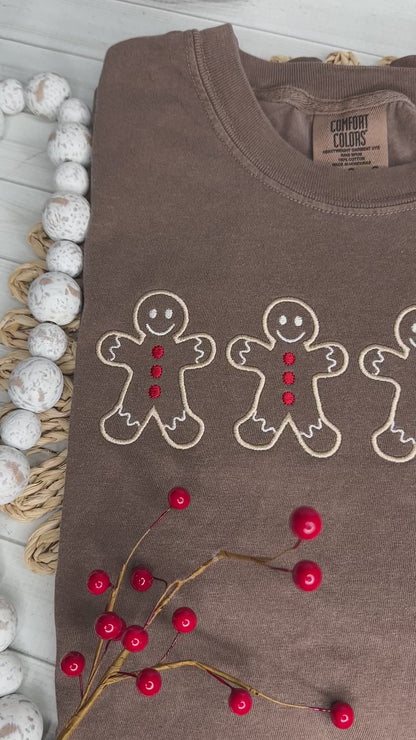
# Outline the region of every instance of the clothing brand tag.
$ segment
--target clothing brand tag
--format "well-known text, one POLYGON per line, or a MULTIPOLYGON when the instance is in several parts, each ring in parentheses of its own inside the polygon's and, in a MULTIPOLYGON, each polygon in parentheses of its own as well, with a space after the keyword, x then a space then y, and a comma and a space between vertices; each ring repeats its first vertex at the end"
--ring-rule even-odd
POLYGON ((331 113, 315 114, 313 121, 313 161, 350 170, 360 167, 370 167, 375 168, 388 166, 388 151, 386 105, 355 111, 346 111, 331 113))

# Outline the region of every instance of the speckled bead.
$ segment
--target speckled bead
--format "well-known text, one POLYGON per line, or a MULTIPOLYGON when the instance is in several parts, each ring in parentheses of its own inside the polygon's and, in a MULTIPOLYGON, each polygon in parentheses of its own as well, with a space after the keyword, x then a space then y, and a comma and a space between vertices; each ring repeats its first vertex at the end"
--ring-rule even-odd
POLYGON ((76 162, 82 165, 89 165, 91 161, 91 152, 92 138, 89 129, 82 124, 76 123, 65 123, 60 125, 50 134, 47 145, 47 154, 53 165, 57 166, 62 163, 68 161, 76 162))
POLYGON ((25 89, 25 94, 26 104, 30 111, 38 117, 47 119, 53 121, 57 119, 58 111, 64 100, 69 97, 71 93, 69 83, 61 76, 51 72, 37 74, 31 78, 25 89))
POLYGON ((68 324, 75 319, 81 308, 81 289, 73 278, 68 275, 61 272, 47 272, 37 278, 30 284, 27 301, 29 309, 34 317, 40 322, 53 322, 61 326, 68 324))
POLYGON ((16 692, 19 688, 23 679, 23 671, 21 662, 16 654, 9 650, 5 650, 0 655, 0 697, 16 692))
POLYGON ((17 629, 17 614, 14 605, 7 600, 4 596, 0 596, 0 651, 6 650, 13 641, 15 637, 17 629))
POLYGON ((58 123, 80 123, 88 126, 91 121, 91 112, 87 105, 81 100, 77 98, 71 97, 63 102, 58 111, 58 123))
POLYGON ((41 421, 33 412, 23 409, 18 409, 5 415, 0 422, 0 435, 4 444, 20 450, 27 450, 34 446, 38 441, 41 435, 41 421))
POLYGON ((25 455, 20 451, 12 447, 4 445, 0 445, 0 506, 9 503, 16 499, 24 490, 28 483, 30 472, 30 465, 25 455))
POLYGON ((14 693, 0 699, 0 737, 8 738, 6 740, 42 740, 43 730, 43 721, 41 713, 34 703, 21 694, 14 693))
POLYGON ((42 213, 42 225, 47 235, 54 240, 68 239, 77 243, 83 242, 87 234, 90 216, 90 207, 88 201, 82 195, 66 192, 61 193, 57 193, 47 200, 42 213))
POLYGON ((63 329, 55 323, 44 322, 39 324, 30 331, 28 338, 28 350, 32 356, 44 357, 55 362, 61 358, 65 352, 68 344, 68 339, 67 335, 63 329))
POLYGON ((7 78, 0 83, 0 110, 7 115, 14 115, 19 113, 24 110, 25 104, 25 98, 22 84, 17 79, 7 78))
POLYGON ((67 274, 72 277, 76 277, 82 272, 83 262, 83 253, 81 248, 73 242, 66 240, 59 240, 50 247, 46 255, 46 262, 49 271, 59 271, 67 274))
POLYGON ((29 357, 16 365, 9 377, 8 392, 11 400, 17 407, 38 413, 46 411, 52 408, 61 396, 63 388, 63 376, 59 367, 49 359, 40 357, 29 357))
POLYGON ((57 191, 63 191, 77 193, 84 196, 88 191, 89 187, 89 178, 88 173, 84 166, 77 162, 67 161, 60 164, 56 169, 54 175, 54 186, 57 191))

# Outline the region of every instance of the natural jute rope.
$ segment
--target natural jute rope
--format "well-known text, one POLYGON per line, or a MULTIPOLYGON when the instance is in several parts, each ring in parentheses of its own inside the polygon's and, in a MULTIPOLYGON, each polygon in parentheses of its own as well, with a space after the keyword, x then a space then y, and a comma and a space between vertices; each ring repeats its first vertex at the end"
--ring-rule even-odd
MULTIPOLYGON (((0 508, 14 519, 28 522, 50 515, 35 531, 28 540, 24 556, 27 567, 39 574, 50 575, 56 572, 58 554, 62 504, 66 466, 66 449, 56 452, 53 447, 66 441, 68 436, 76 347, 76 333, 79 326, 79 318, 65 327, 68 337, 68 348, 58 364, 64 376, 64 387, 62 395, 55 407, 39 415, 42 423, 42 435, 36 447, 31 449, 27 454, 41 454, 46 458, 32 468, 28 486, 16 500, 0 508)), ((29 332, 38 322, 32 317, 28 307, 8 311, 0 322, 0 342, 13 351, 5 357, 0 359, 0 390, 7 390, 9 374, 19 361, 28 357, 27 340, 29 332)), ((34 279, 46 271, 45 257, 48 249, 53 242, 45 233, 41 223, 37 223, 27 236, 28 243, 40 259, 20 266, 14 271, 9 280, 9 288, 12 295, 26 306, 29 286, 34 279)), ((333 51, 327 55, 324 63, 338 65, 360 65, 353 52, 333 51)), ((398 57, 385 55, 377 64, 386 66, 398 57)), ((270 61, 282 63, 289 61, 291 57, 281 55, 271 57, 270 61)), ((0 411, 0 419, 15 407, 8 402, 0 411)))

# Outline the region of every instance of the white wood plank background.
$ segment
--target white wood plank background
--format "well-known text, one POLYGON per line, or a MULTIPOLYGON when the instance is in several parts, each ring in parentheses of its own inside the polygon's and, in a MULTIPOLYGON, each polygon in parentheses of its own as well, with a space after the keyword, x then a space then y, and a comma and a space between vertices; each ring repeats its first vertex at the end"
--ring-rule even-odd
MULTIPOLYGON (((162 34, 175 29, 201 28, 231 21, 243 50, 264 58, 277 54, 292 56, 312 55, 323 59, 332 50, 354 51, 361 64, 375 64, 382 56, 416 54, 416 6, 414 0, 402 0, 393 7, 390 0, 305 0, 191 0, 154 0, 150 2, 135 0, 0 0, 0 79, 11 76, 26 82, 36 72, 54 71, 65 76, 70 82, 73 92, 91 105, 105 52, 111 44, 133 36, 162 34)), ((25 664, 25 680, 22 690, 39 705, 45 720, 45 739, 52 740, 55 734, 56 718, 54 687, 55 640, 53 610, 54 578, 35 576, 23 564, 24 543, 37 524, 21 524, 0 513, 0 592, 15 602, 19 617, 19 629, 13 646, 25 664)), ((25 240, 26 233, 39 219, 43 204, 52 190, 52 169, 45 155, 45 145, 53 126, 24 113, 7 120, 5 137, 0 143, 0 315, 17 303, 8 293, 6 280, 17 264, 32 259, 33 255, 25 240)))

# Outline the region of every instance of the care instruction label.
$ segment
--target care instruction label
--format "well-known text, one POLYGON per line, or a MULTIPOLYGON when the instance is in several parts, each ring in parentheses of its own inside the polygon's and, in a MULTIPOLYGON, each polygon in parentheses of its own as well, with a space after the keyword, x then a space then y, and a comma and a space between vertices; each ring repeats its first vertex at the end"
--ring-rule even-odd
POLYGON ((313 120, 313 161, 340 168, 353 169, 360 167, 388 167, 388 152, 386 104, 375 107, 331 113, 315 113, 313 120))

